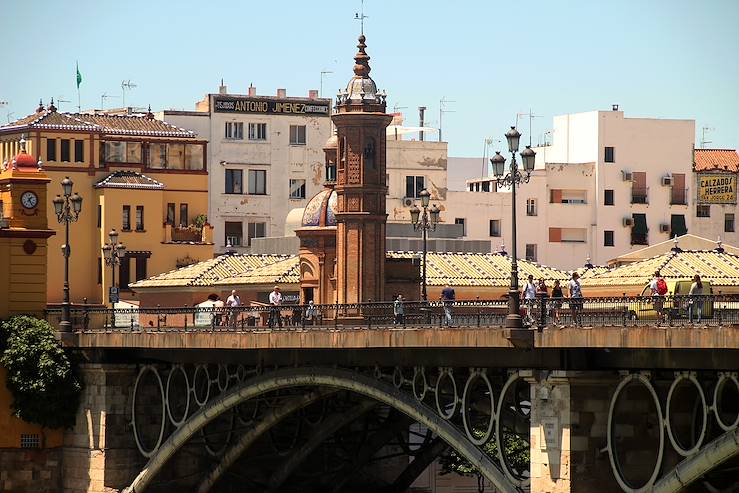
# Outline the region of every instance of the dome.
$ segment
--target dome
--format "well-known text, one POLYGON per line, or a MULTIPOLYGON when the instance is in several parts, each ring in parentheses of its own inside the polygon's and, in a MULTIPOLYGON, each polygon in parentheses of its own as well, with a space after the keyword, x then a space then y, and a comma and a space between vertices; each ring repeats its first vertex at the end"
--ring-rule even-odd
POLYGON ((333 189, 324 189, 311 198, 304 210, 303 214, 302 223, 302 227, 327 227, 336 226, 336 218, 337 196, 333 189))
POLYGON ((335 131, 329 138, 326 142, 323 147, 325 149, 338 149, 338 137, 335 131))
POLYGON ((22 151, 14 157, 13 160, 16 169, 26 171, 36 171, 38 168, 38 163, 36 159, 32 156, 23 151, 22 151))
POLYGON ((296 236, 295 230, 302 226, 302 220, 305 208, 295 208, 290 210, 286 218, 285 223, 284 236, 296 236))

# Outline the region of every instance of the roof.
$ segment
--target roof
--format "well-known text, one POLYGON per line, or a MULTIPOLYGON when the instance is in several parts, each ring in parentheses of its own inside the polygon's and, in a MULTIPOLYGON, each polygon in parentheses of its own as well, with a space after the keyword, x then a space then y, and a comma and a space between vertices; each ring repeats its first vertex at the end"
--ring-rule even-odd
POLYGON ((694 159, 695 163, 694 171, 728 171, 736 173, 739 172, 739 155, 735 149, 695 149, 695 155, 694 159))
POLYGON ((95 184, 95 188, 108 188, 131 189, 147 189, 160 190, 165 188, 164 184, 147 176, 137 172, 131 171, 116 171, 95 184))
MULTIPOLYGON (((670 239, 659 243, 640 249, 624 254, 609 261, 609 264, 620 264, 638 261, 650 258, 667 253, 675 246, 674 239, 670 239)), ((684 250, 711 250, 718 246, 716 241, 688 233, 684 235, 677 237, 679 247, 684 250)), ((729 253, 735 254, 739 255, 739 248, 725 244, 721 246, 729 253)))
POLYGON ((220 286, 241 285, 246 284, 250 285, 261 284, 296 284, 300 282, 299 265, 299 257, 294 256, 285 259, 246 271, 241 274, 231 277, 226 278, 213 284, 220 286))
POLYGON ((195 133, 189 130, 175 126, 161 120, 150 118, 145 115, 120 115, 73 113, 61 113, 46 110, 23 118, 0 127, 0 131, 35 129, 96 131, 111 135, 134 135, 164 137, 195 138, 195 133))

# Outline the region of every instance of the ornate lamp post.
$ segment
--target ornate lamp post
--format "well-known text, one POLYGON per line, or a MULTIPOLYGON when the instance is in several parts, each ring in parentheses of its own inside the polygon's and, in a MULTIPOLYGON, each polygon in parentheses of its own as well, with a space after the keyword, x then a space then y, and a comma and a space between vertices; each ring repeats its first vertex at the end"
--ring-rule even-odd
POLYGON ((65 243, 62 247, 62 251, 64 258, 64 281, 63 292, 62 317, 59 328, 61 332, 67 332, 71 331, 70 299, 69 292, 69 258, 71 253, 71 249, 69 243, 69 236, 70 222, 77 222, 82 206, 82 197, 76 192, 72 194, 73 182, 68 176, 61 181, 63 196, 58 195, 52 201, 57 218, 59 223, 65 223, 65 243))
MULTIPOLYGON (((125 246, 121 243, 118 242, 118 232, 113 228, 109 233, 109 243, 106 243, 102 248, 105 264, 112 267, 112 272, 111 295, 114 291, 117 297, 117 290, 112 288, 116 288, 115 277, 115 270, 117 265, 120 265, 122 259, 125 255, 125 246)), ((113 311, 112 316, 112 327, 115 328, 115 303, 117 300, 111 298, 111 306, 113 311)))
POLYGON ((531 173, 534 169, 535 153, 528 145, 520 154, 523 164, 523 170, 519 170, 516 160, 516 152, 518 152, 521 135, 514 126, 505 134, 512 157, 509 173, 505 173, 505 158, 498 152, 490 159, 498 186, 506 187, 510 186, 512 199, 512 253, 511 272, 508 306, 509 310, 505 324, 506 328, 522 328, 523 326, 520 314, 520 302, 518 284, 516 216, 516 185, 529 182, 531 173))
POLYGON ((415 231, 422 230, 423 255, 422 266, 422 298, 425 302, 427 299, 426 264, 427 250, 427 232, 435 230, 439 222, 440 210, 435 203, 429 209, 430 196, 432 195, 425 189, 418 194, 421 200, 422 211, 414 204, 410 211, 412 223, 415 231))

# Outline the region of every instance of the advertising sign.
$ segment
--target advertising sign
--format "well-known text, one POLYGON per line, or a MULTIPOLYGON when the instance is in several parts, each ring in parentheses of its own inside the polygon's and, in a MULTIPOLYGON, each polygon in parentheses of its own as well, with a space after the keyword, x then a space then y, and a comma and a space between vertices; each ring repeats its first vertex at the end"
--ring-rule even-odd
POLYGON ((305 115, 318 116, 329 116, 330 112, 330 101, 314 100, 303 102, 280 99, 276 100, 260 98, 214 97, 214 112, 263 114, 305 115))
POLYGON ((736 174, 728 174, 706 173, 698 175, 698 202, 710 204, 736 204, 736 193, 737 179, 736 174))

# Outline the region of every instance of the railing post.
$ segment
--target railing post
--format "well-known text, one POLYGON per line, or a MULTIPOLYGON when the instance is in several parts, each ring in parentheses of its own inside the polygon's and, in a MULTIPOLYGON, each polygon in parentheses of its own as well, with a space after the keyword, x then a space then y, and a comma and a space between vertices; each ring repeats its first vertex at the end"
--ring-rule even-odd
POLYGON ((88 300, 85 296, 83 299, 83 327, 86 331, 89 327, 89 317, 88 300))
POLYGON ((720 289, 718 293, 718 298, 719 302, 717 304, 715 296, 714 298, 714 308, 718 313, 718 325, 721 326, 723 321, 722 318, 722 311, 720 307, 721 303, 722 296, 722 292, 720 289))
MULTIPOLYGON (((187 331, 188 325, 188 321, 187 314, 185 311, 183 319, 184 319, 184 331, 187 331)), ((186 310, 188 305, 186 304, 185 303, 184 308, 186 310)))
POLYGON ((161 305, 157 304, 157 309, 156 313, 157 321, 157 328, 158 330, 160 329, 161 319, 160 306, 161 305))

